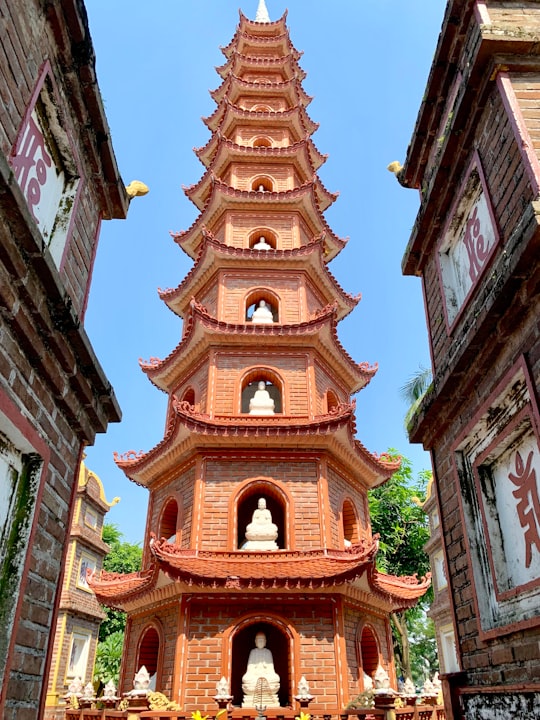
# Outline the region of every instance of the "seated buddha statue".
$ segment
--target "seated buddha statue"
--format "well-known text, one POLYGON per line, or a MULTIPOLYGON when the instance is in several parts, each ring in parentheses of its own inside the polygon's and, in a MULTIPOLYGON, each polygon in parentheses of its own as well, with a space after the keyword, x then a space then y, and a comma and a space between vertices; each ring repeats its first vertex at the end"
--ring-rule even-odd
POLYGON ((271 250, 273 249, 271 245, 267 242, 265 237, 264 236, 260 236, 259 240, 253 245, 252 249, 257 250, 271 250))
POLYGON ((255 647, 250 652, 246 672, 242 678, 242 687, 244 694, 242 707, 279 707, 278 693, 280 686, 280 676, 275 672, 272 653, 266 646, 266 635, 262 632, 258 632, 255 638, 255 647))
POLYGON ((265 300, 263 298, 259 303, 253 314, 251 319, 252 323, 259 324, 273 324, 273 318, 272 313, 267 305, 265 300))
POLYGON ((246 542, 242 545, 242 550, 259 551, 277 550, 278 548, 276 541, 278 534, 278 528, 272 521, 272 517, 270 512, 266 506, 266 502, 265 498, 259 498, 257 507, 253 513, 251 522, 247 525, 245 535, 246 542))
POLYGON ((258 384, 258 388, 249 403, 249 414, 258 415, 273 415, 275 405, 274 401, 266 389, 265 381, 260 381, 258 384))

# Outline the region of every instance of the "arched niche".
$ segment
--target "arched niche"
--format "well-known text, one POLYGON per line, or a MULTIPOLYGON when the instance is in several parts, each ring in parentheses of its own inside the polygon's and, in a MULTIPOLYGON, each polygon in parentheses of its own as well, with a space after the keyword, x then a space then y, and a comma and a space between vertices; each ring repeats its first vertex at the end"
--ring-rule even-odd
POLYGON ((274 414, 279 414, 283 412, 283 383, 281 379, 277 374, 266 368, 254 368, 245 375, 242 381, 241 390, 241 407, 240 412, 243 414, 250 414, 249 408, 250 402, 258 388, 259 382, 264 382, 266 391, 274 401, 274 414))
POLYGON ((266 136, 257 136, 259 137, 255 137, 252 141, 252 146, 255 147, 272 147, 272 143, 271 139, 266 136))
POLYGON ((136 667, 137 671, 143 666, 145 666, 151 678, 151 685, 155 688, 160 687, 161 683, 161 661, 162 647, 161 628, 153 624, 143 630, 139 642, 137 652, 137 660, 136 667))
POLYGON ((258 176, 252 180, 251 184, 251 188, 253 191, 266 192, 273 192, 274 188, 274 182, 271 177, 265 176, 258 176))
POLYGON ((345 499, 342 508, 342 527, 345 547, 359 543, 360 537, 357 512, 353 502, 349 499, 345 499))
POLYGON ((196 398, 195 391, 192 387, 187 387, 189 388, 186 388, 181 397, 181 401, 189 403, 190 405, 194 407, 196 398))
POLYGON ((326 407, 328 414, 336 410, 339 404, 339 400, 337 395, 332 389, 328 389, 326 393, 326 407))
POLYGON ((279 297, 271 291, 265 288, 262 288, 251 291, 247 296, 245 302, 245 317, 246 321, 252 321, 253 315, 262 299, 266 304, 266 306, 272 314, 273 322, 279 322, 279 297))
POLYGON ((360 637, 360 657, 363 673, 372 678, 374 675, 380 662, 380 657, 379 646, 376 634, 372 627, 367 624, 363 626, 360 637))
POLYGON ((233 697, 232 704, 236 706, 241 706, 243 700, 242 677, 246 671, 250 652, 255 646, 255 637, 260 631, 266 635, 266 647, 272 652, 274 668, 280 679, 280 689, 278 695, 280 707, 292 706, 291 679, 290 640, 285 629, 269 621, 258 618, 251 623, 243 625, 232 637, 231 656, 232 660, 231 675, 231 693, 233 697))
POLYGON ((252 111, 259 112, 270 112, 273 110, 270 106, 262 104, 258 104, 252 107, 252 111))
POLYGON ((279 549, 288 549, 287 516, 287 510, 286 499, 278 488, 268 481, 259 481, 248 485, 236 499, 236 513, 237 527, 236 548, 240 549, 245 541, 245 533, 247 526, 252 520, 253 513, 257 507, 259 498, 265 498, 267 509, 271 512, 272 522, 278 527, 278 535, 276 541, 279 549))
POLYGON ((179 527, 179 511, 177 501, 173 498, 169 498, 166 502, 161 513, 158 538, 166 538, 171 543, 175 543, 177 540, 177 534, 179 527))
POLYGON ((254 246, 261 244, 261 238, 265 244, 271 247, 269 248, 275 250, 277 247, 277 236, 273 231, 267 228, 258 228, 250 233, 248 241, 248 244, 251 249, 260 249, 254 246))

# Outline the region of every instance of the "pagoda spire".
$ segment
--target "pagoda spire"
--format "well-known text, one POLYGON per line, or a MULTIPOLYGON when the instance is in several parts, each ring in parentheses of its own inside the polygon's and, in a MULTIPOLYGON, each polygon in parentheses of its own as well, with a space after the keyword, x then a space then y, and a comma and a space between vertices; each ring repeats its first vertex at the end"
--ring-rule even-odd
POLYGON ((255 19, 256 22, 267 23, 271 22, 265 2, 265 0, 259 0, 259 3, 255 19))

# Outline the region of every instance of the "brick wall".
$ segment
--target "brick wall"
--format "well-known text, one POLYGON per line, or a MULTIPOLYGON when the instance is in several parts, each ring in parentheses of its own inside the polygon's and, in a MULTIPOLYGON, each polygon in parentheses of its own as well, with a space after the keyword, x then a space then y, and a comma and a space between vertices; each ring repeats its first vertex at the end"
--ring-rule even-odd
MULTIPOLYGON (((66 0, 48 7, 46 16, 41 2, 0 2, 3 40, 0 49, 0 303, 3 309, 0 321, 0 433, 19 448, 41 456, 41 469, 35 487, 21 483, 30 493, 24 503, 25 521, 9 516, 7 523, 21 545, 16 553, 16 571, 2 575, 3 630, 4 638, 0 645, 0 713, 6 720, 35 718, 43 687, 50 628, 54 626, 65 545, 82 443, 93 443, 96 431, 104 431, 110 419, 118 419, 117 403, 96 360, 81 324, 101 215, 124 217, 127 203, 108 140, 98 144, 97 137, 106 127, 94 74, 92 49, 82 5, 66 0), (11 171, 9 158, 28 110, 45 92, 62 118, 62 128, 57 130, 80 173, 79 192, 73 210, 63 261, 43 249, 43 239, 28 204, 11 171), (86 73, 87 81, 83 89, 78 73, 86 73), (76 59, 70 54, 75 47, 82 52, 76 59)), ((15 548, 7 538, 2 549, 4 559, 15 548)))
POLYGON ((496 586, 501 577, 492 546, 502 540, 523 548, 523 523, 514 512, 511 535, 503 527, 504 513, 486 488, 496 487, 499 493, 496 463, 511 446, 508 436, 514 421, 518 423, 518 384, 513 374, 521 367, 527 387, 529 420, 515 432, 516 448, 524 434, 539 438, 537 402, 540 379, 540 303, 538 263, 539 236, 536 201, 538 182, 540 76, 534 47, 540 14, 536 3, 488 1, 481 20, 470 11, 446 16, 460 19, 459 34, 450 20, 444 27, 435 60, 437 68, 447 68, 439 77, 432 73, 403 176, 421 190, 422 204, 405 259, 406 272, 422 272, 434 369, 434 383, 413 423, 412 437, 432 451, 443 542, 449 570, 449 595, 457 631, 457 647, 464 679, 456 680, 467 710, 464 717, 498 718, 533 710, 527 694, 538 687, 540 664, 538 653, 538 565, 531 566, 529 586, 496 586), (482 191, 490 203, 492 223, 498 235, 494 249, 452 323, 446 323, 443 290, 439 276, 439 254, 449 220, 453 218, 473 163, 481 169, 482 191), (481 448, 482 475, 476 464, 475 447, 481 448), (501 689, 500 697, 479 691, 488 687, 501 689), (496 66, 499 51, 505 53, 505 67, 496 66), (500 404, 505 392, 510 399, 507 407, 500 404), (434 101, 438 104, 435 112, 427 111, 434 101), (446 44, 452 35, 456 43, 446 44))
MULTIPOLYGON (((475 144, 484 172, 487 188, 496 222, 500 233, 500 240, 491 264, 495 266, 506 251, 505 247, 521 217, 528 202, 532 201, 533 195, 521 159, 521 154, 498 89, 494 85, 478 128, 475 144)), ((465 312, 449 333, 446 322, 438 270, 438 252, 433 252, 425 266, 423 278, 430 331, 435 373, 442 371, 454 355, 464 329, 470 322, 465 312)), ((481 296, 488 292, 493 283, 493 275, 489 271, 484 273, 474 291, 475 296, 481 296)), ((472 152, 463 164, 462 182, 464 182, 472 157, 472 152)))

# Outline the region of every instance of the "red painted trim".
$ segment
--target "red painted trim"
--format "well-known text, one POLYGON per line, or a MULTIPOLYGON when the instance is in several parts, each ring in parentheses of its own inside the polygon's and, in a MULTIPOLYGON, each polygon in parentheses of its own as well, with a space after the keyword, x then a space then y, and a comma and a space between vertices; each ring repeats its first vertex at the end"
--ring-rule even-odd
POLYGON ((452 332, 467 308, 471 298, 479 286, 489 267, 501 239, 486 180, 478 151, 475 149, 467 171, 457 193, 450 211, 447 216, 445 224, 436 247, 436 265, 445 320, 448 334, 452 332), (441 253, 440 249, 445 239, 449 226, 450 226, 464 194, 464 190, 474 169, 478 171, 481 187, 485 198, 493 228, 495 240, 480 272, 464 297, 462 303, 453 320, 449 321, 440 257, 441 253))
MULTIPOLYGON (((5 701, 5 694, 7 690, 17 632, 16 631, 21 613, 26 582, 31 562, 31 552, 37 525, 37 518, 48 474, 48 468, 50 461, 50 449, 38 432, 5 392, 0 387, 0 411, 41 457, 43 461, 32 518, 32 526, 28 540, 26 558, 21 572, 18 596, 13 616, 13 627, 7 652, 6 663, 4 670, 4 681, 0 688, 0 717, 3 717, 3 713, 5 701)), ((47 688, 47 674, 43 674, 42 679, 42 697, 47 688)), ((52 634, 55 625, 52 620, 50 626, 52 634)), ((43 672, 45 673, 50 662, 50 658, 43 672)), ((58 591, 57 602, 60 595, 58 591)))
MULTIPOLYGON (((82 321, 84 319, 88 303, 90 290, 92 282, 94 266, 101 229, 102 219, 102 215, 100 214, 96 225, 89 268, 83 302, 80 316, 82 321)), ((72 215, 72 219, 74 216, 75 206, 72 215)), ((78 192, 77 194, 76 203, 78 198, 78 192)))
POLYGON ((16 135, 9 157, 10 165, 12 160, 15 156, 15 151, 18 145, 29 118, 32 112, 43 87, 45 82, 45 78, 49 75, 52 80, 52 68, 49 60, 46 60, 41 66, 38 73, 38 79, 35 86, 16 135))
POLYGON ((477 0, 474 7, 474 11, 475 17, 479 25, 491 25, 492 23, 485 0, 477 0))
MULTIPOLYGON (((498 587, 495 563, 492 550, 491 535, 487 521, 484 499, 481 486, 481 482, 478 469, 493 450, 497 448, 504 440, 525 418, 529 418, 534 433, 535 428, 532 416, 532 407, 528 404, 518 413, 512 419, 504 429, 490 444, 481 454, 476 457, 473 466, 473 474, 479 506, 481 513, 484 532, 496 599, 500 602, 515 597, 536 587, 540 584, 540 577, 528 582, 523 585, 516 586, 510 590, 503 591, 498 587)), ((539 436, 535 433, 537 445, 540 450, 539 436)))
POLYGON ((515 94, 510 76, 508 72, 501 72, 497 74, 496 81, 506 111, 508 115, 521 156, 535 196, 540 193, 540 164, 522 112, 517 98, 515 94))

